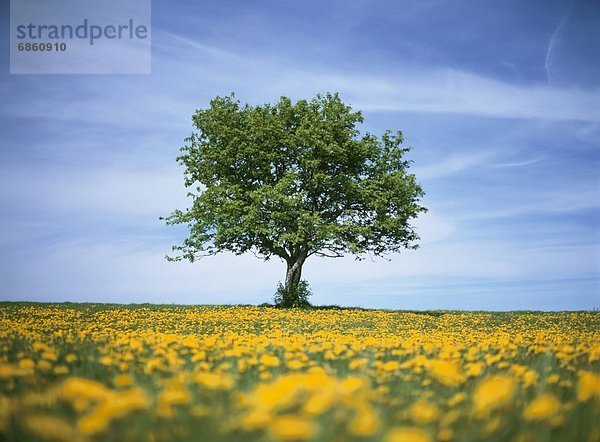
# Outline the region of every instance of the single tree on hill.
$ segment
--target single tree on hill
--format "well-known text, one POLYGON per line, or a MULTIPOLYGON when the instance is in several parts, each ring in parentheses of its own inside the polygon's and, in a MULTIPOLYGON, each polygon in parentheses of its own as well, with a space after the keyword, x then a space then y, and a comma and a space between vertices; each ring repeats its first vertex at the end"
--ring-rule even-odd
POLYGON ((188 137, 177 161, 185 167, 185 186, 190 189, 191 206, 183 211, 177 210, 165 219, 168 224, 188 224, 190 236, 173 249, 178 255, 166 258, 175 261, 185 259, 191 261, 224 251, 240 254, 251 252, 263 260, 279 256, 287 265, 285 281, 278 291, 281 305, 298 305, 306 301, 307 285, 301 278, 303 265, 310 256, 335 257, 351 254, 360 259, 367 253, 380 256, 416 246, 417 235, 410 222, 426 209, 419 204, 424 193, 413 174, 408 173, 409 163, 404 157, 410 148, 401 146, 403 133, 387 131, 380 137, 367 133, 362 135, 356 127, 364 121, 361 113, 344 104, 337 94, 327 94, 294 103, 284 96, 277 103, 253 106, 243 105, 232 95, 213 99, 208 108, 197 110, 192 119, 197 130, 188 137))

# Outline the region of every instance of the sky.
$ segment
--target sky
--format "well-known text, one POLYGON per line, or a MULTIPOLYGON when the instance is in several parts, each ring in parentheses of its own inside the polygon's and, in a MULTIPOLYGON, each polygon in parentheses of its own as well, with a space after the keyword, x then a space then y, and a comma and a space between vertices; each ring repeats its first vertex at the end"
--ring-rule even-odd
POLYGON ((168 263, 163 257, 186 237, 186 228, 167 226, 158 218, 188 206, 182 168, 174 161, 192 128, 191 116, 216 96, 234 92, 243 103, 260 104, 285 96, 297 100, 334 90, 366 119, 360 131, 403 130, 414 172, 426 193, 422 203, 430 210, 415 221, 421 248, 374 260, 310 258, 302 273, 313 289, 312 303, 399 309, 536 310, 590 310, 600 306, 600 0, 467 1, 415 0, 399 1, 194 1, 152 1, 152 58, 150 75, 9 75, 9 8, 6 0, 0 6, 0 130, 0 300, 205 304, 271 302, 278 281, 284 278, 285 264, 278 260, 263 262, 250 255, 223 254, 193 263, 168 263))

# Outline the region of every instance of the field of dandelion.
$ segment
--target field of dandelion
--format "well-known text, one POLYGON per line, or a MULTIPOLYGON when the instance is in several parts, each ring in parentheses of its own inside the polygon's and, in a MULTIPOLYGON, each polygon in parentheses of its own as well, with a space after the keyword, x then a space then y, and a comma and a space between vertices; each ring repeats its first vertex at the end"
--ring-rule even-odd
POLYGON ((420 313, 350 309, 283 310, 266 307, 123 306, 84 304, 32 304, 0 303, 0 439, 11 441, 49 440, 58 441, 287 441, 576 441, 600 441, 600 314, 593 312, 563 313, 482 313, 448 312, 420 313))

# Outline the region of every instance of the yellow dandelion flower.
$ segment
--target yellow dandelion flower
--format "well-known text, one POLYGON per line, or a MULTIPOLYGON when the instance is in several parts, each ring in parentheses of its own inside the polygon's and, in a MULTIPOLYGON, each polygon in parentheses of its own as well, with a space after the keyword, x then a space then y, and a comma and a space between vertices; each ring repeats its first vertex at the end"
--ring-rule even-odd
POLYGON ((475 414, 481 416, 494 409, 501 407, 506 404, 511 400, 515 390, 515 384, 513 379, 504 375, 495 375, 489 377, 480 383, 476 388, 473 394, 473 410, 475 414))
POLYGON ((548 375, 547 381, 548 383, 555 384, 559 382, 560 378, 558 374, 553 374, 549 376, 548 375))
POLYGON ((11 364, 0 364, 0 379, 5 379, 13 377, 17 371, 13 365, 11 364))
POLYGON ((172 385, 169 386, 159 394, 158 400, 160 404, 172 405, 177 404, 185 404, 191 401, 191 397, 189 391, 179 385, 172 385))
POLYGON ((444 414, 440 420, 440 426, 443 427, 448 427, 458 420, 460 416, 460 412, 456 410, 450 410, 444 414))
POLYGON ((536 384, 539 377, 538 373, 533 370, 529 369, 523 374, 522 379, 524 388, 527 388, 531 386, 536 384))
POLYGON ((467 397, 467 394, 463 392, 458 392, 448 399, 448 404, 450 407, 454 407, 459 404, 463 402, 467 397))
POLYGON ((578 372, 577 395, 577 399, 580 401, 586 401, 591 398, 600 398, 600 375, 585 370, 581 370, 578 372))
POLYGON ((259 362, 265 366, 270 367, 276 367, 280 365, 279 359, 275 356, 264 354, 259 358, 259 362))
POLYGON ((428 368, 431 375, 440 383, 446 386, 458 386, 465 382, 465 376, 461 372, 460 367, 456 364, 448 361, 440 360, 434 360, 429 362, 428 368))
POLYGON ((388 361, 381 366, 381 369, 386 372, 393 372, 399 369, 401 364, 397 361, 388 361))
POLYGON ((81 378, 73 377, 64 381, 59 390, 59 395, 66 400, 72 402, 82 398, 87 400, 98 401, 105 400, 111 395, 111 391, 107 389, 104 385, 97 381, 81 378))
POLYGON ((368 359, 364 358, 357 358, 359 359, 354 359, 350 362, 348 366, 350 370, 354 370, 366 367, 367 363, 368 363, 368 359))
POLYGON ((366 387, 365 379, 358 377, 352 376, 342 380, 339 384, 340 387, 345 394, 351 394, 366 387))
POLYGON ((523 415, 526 420, 541 420, 546 419, 556 414, 560 407, 560 402, 556 398, 556 397, 550 394, 542 394, 532 401, 525 409, 523 415))
POLYGON ((266 371, 262 371, 264 372, 259 373, 259 378, 261 381, 265 381, 269 380, 273 377, 271 373, 266 371))
POLYGON ((371 436, 379 431, 380 423, 379 417, 373 408, 363 405, 358 408, 356 414, 347 429, 353 434, 357 436, 363 436, 361 437, 371 436))
POLYGON ((266 426, 270 423, 272 419, 272 415, 264 410, 260 409, 252 411, 244 416, 241 422, 243 427, 249 430, 255 430, 266 426))
POLYGON ((299 441, 312 438, 316 432, 316 426, 309 420, 294 416, 282 416, 275 419, 269 426, 269 432, 275 439, 287 441, 299 441))
POLYGON ((303 367, 304 365, 301 361, 295 360, 290 360, 287 364, 288 368, 289 368, 292 370, 297 370, 303 367))
POLYGON ((228 390, 232 388, 234 384, 233 378, 229 375, 222 373, 215 373, 201 372, 194 375, 194 381, 203 387, 210 390, 228 390))
POLYGON ((99 359, 100 364, 107 366, 109 366, 113 364, 113 359, 109 356, 104 356, 99 359))
POLYGON ((308 415, 313 416, 320 415, 324 413, 334 404, 335 400, 335 396, 332 390, 326 389, 322 391, 315 394, 311 395, 305 403, 303 409, 304 413, 308 415))
POLYGON ((429 434, 425 431, 419 428, 413 427, 397 427, 391 429, 387 434, 384 440, 386 442, 431 442, 432 440, 429 434))
POLYGON ((37 362, 39 363, 37 364, 38 368, 39 369, 44 372, 48 372, 52 368, 52 364, 47 360, 43 359, 37 362))
POLYGON ((69 373, 69 369, 67 366, 63 365, 62 365, 54 368, 53 373, 57 375, 64 375, 69 373))
POLYGON ((161 418, 168 419, 172 417, 173 415, 173 411, 172 407, 168 404, 164 403, 159 403, 156 409, 156 415, 161 418))
POLYGON ((41 358, 49 361, 53 361, 53 362, 57 361, 58 357, 55 352, 51 351, 45 351, 41 354, 41 358))
POLYGON ((428 403, 422 400, 420 400, 413 405, 410 410, 410 414, 412 419, 415 423, 423 424, 427 424, 437 419, 439 413, 439 409, 434 405, 428 403))
POLYGON ((24 418, 22 424, 27 431, 42 440, 55 441, 61 441, 70 442, 78 438, 76 430, 66 421, 57 417, 44 415, 32 415, 24 418))
POLYGON ((122 375, 118 375, 113 378, 113 385, 118 388, 120 388, 129 387, 133 385, 133 377, 130 375, 124 374, 120 374, 122 375))
POLYGON ((20 369, 27 370, 27 371, 32 370, 33 370, 35 366, 35 362, 31 359, 28 358, 20 360, 18 365, 20 369))
POLYGON ((441 442, 447 442, 451 441, 454 437, 454 431, 450 428, 441 428, 437 435, 437 440, 441 442))
POLYGON ((123 416, 134 410, 143 409, 149 405, 149 401, 144 391, 138 388, 135 388, 114 394, 111 398, 100 405, 97 410, 101 411, 111 418, 123 416))
POLYGON ((490 436, 496 433, 500 430, 502 423, 502 419, 500 416, 496 416, 485 423, 482 429, 484 434, 487 436, 490 436))
POLYGON ((464 374, 468 377, 477 377, 483 374, 486 365, 482 362, 473 362, 465 365, 466 373, 464 374))
POLYGON ((78 427, 82 433, 90 435, 97 434, 102 432, 106 430, 110 422, 110 418, 104 413, 100 411, 95 410, 90 413, 80 418, 78 422, 78 427))

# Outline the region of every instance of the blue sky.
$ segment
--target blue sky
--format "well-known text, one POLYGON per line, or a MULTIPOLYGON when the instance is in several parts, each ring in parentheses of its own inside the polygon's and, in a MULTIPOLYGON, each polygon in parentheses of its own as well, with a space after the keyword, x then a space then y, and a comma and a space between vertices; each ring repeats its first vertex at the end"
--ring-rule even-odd
POLYGON ((152 75, 9 75, 8 2, 2 2, 0 96, 0 300, 210 303, 259 303, 271 300, 277 281, 284 277, 283 262, 264 263, 251 256, 221 255, 194 263, 167 263, 163 256, 186 236, 185 229, 165 226, 158 218, 187 205, 181 169, 174 160, 191 128, 191 115, 213 97, 234 91, 240 100, 254 104, 277 100, 282 94, 294 99, 312 97, 318 92, 337 91, 366 117, 363 129, 380 134, 384 129, 402 130, 414 161, 413 169, 427 194, 423 203, 431 210, 417 221, 422 247, 383 260, 315 259, 306 263, 304 273, 314 290, 313 303, 395 308, 574 310, 600 308, 600 2, 593 0, 556 1, 336 1, 240 1, 152 1, 152 75))

